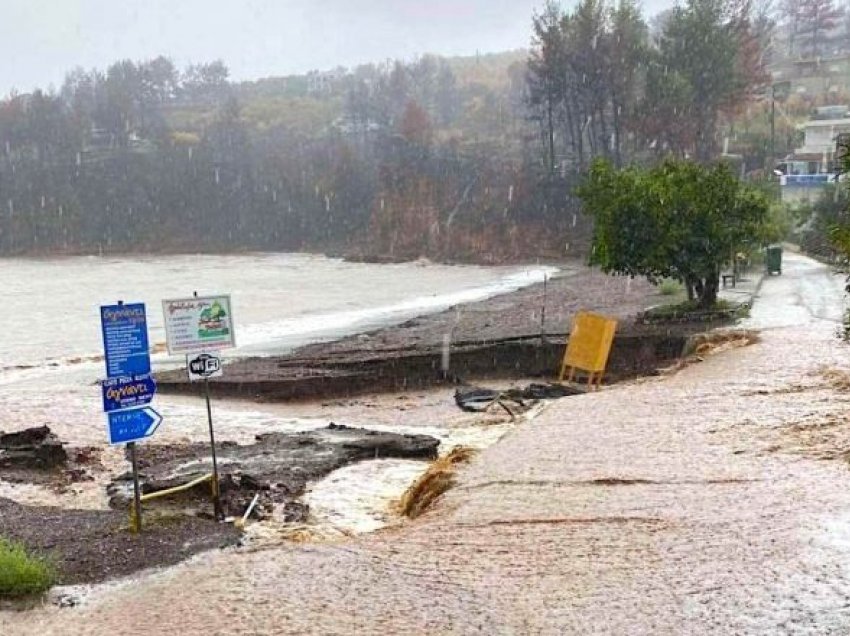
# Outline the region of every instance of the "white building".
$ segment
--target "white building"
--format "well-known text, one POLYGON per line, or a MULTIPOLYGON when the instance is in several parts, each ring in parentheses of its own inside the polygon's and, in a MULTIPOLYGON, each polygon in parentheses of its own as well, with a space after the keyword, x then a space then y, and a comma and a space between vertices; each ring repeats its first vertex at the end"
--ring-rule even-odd
POLYGON ((787 159, 777 165, 777 170, 780 174, 782 201, 797 202, 816 199, 826 185, 836 180, 837 170, 835 157, 837 148, 836 143, 839 135, 850 133, 850 118, 847 107, 825 107, 818 109, 815 118, 800 126, 804 133, 804 144, 795 150, 787 159), (837 114, 843 114, 843 117, 833 117, 837 114))

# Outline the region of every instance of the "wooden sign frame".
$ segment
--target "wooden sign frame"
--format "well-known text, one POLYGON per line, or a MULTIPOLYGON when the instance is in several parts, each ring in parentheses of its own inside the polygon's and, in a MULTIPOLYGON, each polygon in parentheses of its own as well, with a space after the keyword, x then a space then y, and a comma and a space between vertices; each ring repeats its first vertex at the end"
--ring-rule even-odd
POLYGON ((569 383, 575 380, 577 371, 586 372, 588 387, 598 389, 602 382, 617 326, 617 321, 602 315, 589 312, 578 312, 574 318, 561 366, 558 381, 563 382, 565 377, 569 383))

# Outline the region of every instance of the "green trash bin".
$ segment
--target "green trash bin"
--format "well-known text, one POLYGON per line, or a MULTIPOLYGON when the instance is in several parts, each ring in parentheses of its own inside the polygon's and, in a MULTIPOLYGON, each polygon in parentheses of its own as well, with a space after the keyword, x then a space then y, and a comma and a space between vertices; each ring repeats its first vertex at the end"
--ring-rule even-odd
POLYGON ((782 250, 781 245, 771 245, 766 248, 766 267, 768 275, 775 274, 781 274, 782 250))

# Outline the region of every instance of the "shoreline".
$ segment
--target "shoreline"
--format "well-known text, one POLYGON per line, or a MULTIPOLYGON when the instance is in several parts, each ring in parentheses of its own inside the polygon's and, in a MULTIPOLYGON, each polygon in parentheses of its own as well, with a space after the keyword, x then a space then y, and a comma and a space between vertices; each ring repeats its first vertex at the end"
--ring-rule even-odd
MULTIPOLYGON (((587 310, 611 316, 619 321, 607 377, 615 381, 648 374, 680 357, 688 338, 717 324, 655 326, 636 324, 635 316, 653 305, 675 301, 676 297, 663 296, 647 281, 612 278, 584 266, 562 270, 545 284, 537 283, 482 300, 459 304, 437 313, 426 313, 401 323, 299 347, 283 355, 241 358, 225 363, 224 375, 209 382, 214 396, 264 402, 283 402, 331 399, 373 392, 404 391, 490 378, 555 376, 572 319, 577 311, 587 310), (445 337, 450 343, 448 371, 442 369, 445 337)), ((196 395, 200 388, 186 379, 184 369, 180 368, 156 374, 161 393, 196 395)))
POLYGON ((207 249, 202 248, 148 249, 119 249, 114 247, 109 250, 70 250, 64 251, 52 250, 48 252, 30 251, 16 253, 0 254, 0 260, 39 261, 49 261, 78 258, 94 258, 113 259, 131 257, 135 259, 189 256, 251 256, 274 255, 297 255, 321 257, 354 264, 376 264, 381 265, 408 264, 423 262, 436 265, 455 266, 503 267, 543 267, 548 266, 560 268, 580 260, 580 254, 561 257, 549 254, 542 258, 538 255, 526 255, 517 258, 499 259, 490 258, 472 259, 450 257, 445 259, 427 255, 411 256, 399 256, 365 253, 355 250, 317 249, 268 249, 215 247, 207 249))
MULTIPOLYGON (((317 413, 327 413, 323 400, 367 394, 410 395, 410 391, 481 378, 510 378, 516 380, 555 373, 563 350, 567 326, 575 311, 586 308, 619 318, 621 329, 613 352, 610 378, 615 380, 654 373, 658 367, 680 357, 688 332, 705 330, 708 325, 670 329, 636 325, 633 316, 662 300, 657 290, 646 282, 611 278, 588 268, 576 267, 556 273, 546 284, 537 283, 433 313, 426 313, 398 324, 350 335, 327 342, 305 345, 284 356, 239 359, 226 365, 224 379, 211 382, 214 397, 245 399, 264 402, 302 401, 317 413), (439 372, 444 335, 450 334, 452 346, 449 378, 439 372)), ((59 517, 67 515, 101 530, 111 552, 125 535, 119 524, 126 522, 126 513, 107 511, 56 510, 49 506, 27 506, 19 510, 13 502, 0 500, 10 511, 26 510, 28 519, 55 517, 54 530, 64 526, 59 517)), ((217 541, 231 542, 234 535, 200 521, 180 521, 177 525, 188 534, 197 533, 205 539, 197 545, 197 552, 217 548, 217 541)), ((192 393, 200 388, 183 380, 182 369, 157 374, 161 393, 192 393)), ((56 533, 45 542, 28 534, 35 526, 11 532, 40 550, 59 544, 56 533)), ((169 544, 166 563, 183 561, 190 553, 169 544)), ((412 406, 398 403, 393 419, 398 423, 408 416, 401 413, 412 406)), ((167 536, 157 533, 148 550, 160 550, 167 536)), ((82 576, 97 560, 93 553, 75 576, 82 576)), ((439 399, 449 403, 449 393, 439 399)), ((415 399, 412 408, 422 408, 415 399)), ((115 556, 104 555, 106 562, 115 556)))

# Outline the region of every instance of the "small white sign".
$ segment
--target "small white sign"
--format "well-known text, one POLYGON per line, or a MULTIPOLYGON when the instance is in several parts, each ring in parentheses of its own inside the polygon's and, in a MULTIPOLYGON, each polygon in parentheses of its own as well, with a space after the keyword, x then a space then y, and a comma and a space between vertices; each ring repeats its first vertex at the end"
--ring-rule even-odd
POLYGON ((196 297, 163 301, 163 309, 168 353, 172 355, 198 353, 235 347, 234 323, 232 314, 230 296, 220 296, 196 297))
POLYGON ((204 353, 194 356, 187 356, 187 370, 190 381, 199 381, 215 377, 219 377, 223 374, 221 358, 213 354, 204 353))

